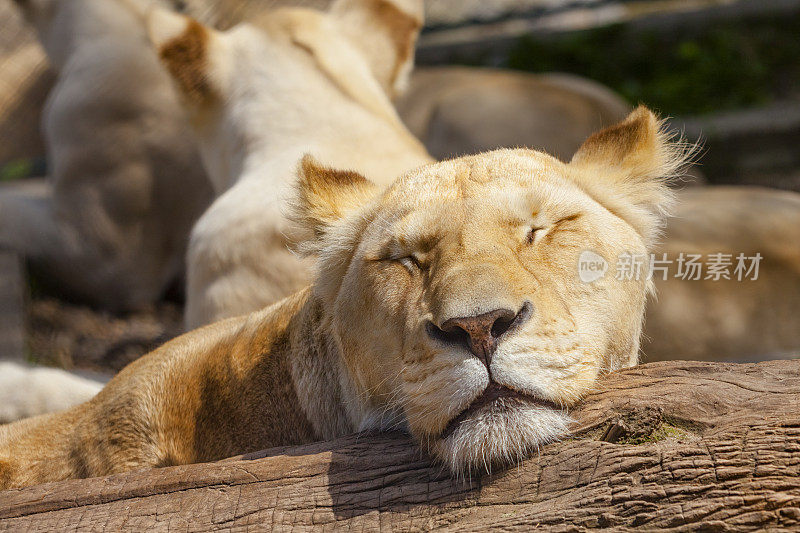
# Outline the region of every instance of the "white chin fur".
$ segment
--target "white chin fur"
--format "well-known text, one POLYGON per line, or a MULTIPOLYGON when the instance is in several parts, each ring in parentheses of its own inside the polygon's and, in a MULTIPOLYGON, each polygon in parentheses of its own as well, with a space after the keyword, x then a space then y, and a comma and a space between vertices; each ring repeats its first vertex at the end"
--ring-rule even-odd
POLYGON ((485 407, 468 419, 463 421, 446 439, 438 439, 431 443, 431 452, 439 460, 448 466, 454 474, 470 477, 473 473, 490 472, 493 466, 503 466, 517 463, 545 444, 556 440, 568 434, 571 420, 565 412, 531 404, 516 402, 508 402, 501 409, 496 405, 485 407))

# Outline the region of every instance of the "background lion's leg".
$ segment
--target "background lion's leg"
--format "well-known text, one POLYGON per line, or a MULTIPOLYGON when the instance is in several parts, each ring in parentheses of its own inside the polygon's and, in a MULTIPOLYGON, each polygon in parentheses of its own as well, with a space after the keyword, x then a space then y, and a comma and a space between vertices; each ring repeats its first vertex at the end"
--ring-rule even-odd
POLYGON ((57 233, 53 216, 52 187, 42 178, 25 180, 11 184, 0 185, 0 246, 11 248, 28 257, 41 257, 47 254, 54 246, 58 246, 57 233))
POLYGON ((289 295, 308 284, 311 276, 311 264, 288 248, 291 240, 281 212, 282 207, 276 199, 280 195, 254 180, 237 184, 214 202, 193 228, 187 256, 187 297, 185 314, 187 329, 192 329, 221 319, 256 311, 289 295))
POLYGON ((139 242, 130 242, 109 219, 98 215, 94 226, 77 228, 73 221, 87 218, 87 213, 98 212, 98 205, 103 201, 90 194, 78 196, 68 211, 57 201, 53 187, 42 178, 0 185, 0 246, 15 250, 27 260, 39 282, 67 296, 74 297, 113 310, 126 310, 139 308, 156 300, 163 290, 163 282, 151 257, 141 252, 135 262, 130 260, 139 242))

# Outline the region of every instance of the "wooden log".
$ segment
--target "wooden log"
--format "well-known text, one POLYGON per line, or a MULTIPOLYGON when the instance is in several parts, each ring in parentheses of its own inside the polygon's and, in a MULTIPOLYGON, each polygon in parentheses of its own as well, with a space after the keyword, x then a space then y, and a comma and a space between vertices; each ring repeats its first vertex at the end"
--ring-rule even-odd
POLYGON ((8 359, 22 361, 24 357, 23 344, 24 329, 23 310, 24 279, 22 273, 22 261, 19 255, 12 251, 0 248, 0 359, 8 359))
POLYGON ((317 444, 276 449, 214 463, 133 472, 104 478, 68 481, 0 493, 0 531, 111 530, 115 531, 218 530, 331 530, 335 529, 416 531, 432 529, 529 531, 538 528, 550 531, 572 531, 594 527, 685 531, 772 530, 800 528, 800 359, 743 365, 687 362, 652 363, 607 376, 573 415, 576 420, 574 437, 547 446, 520 465, 473 480, 455 480, 420 454, 407 437, 399 434, 359 435, 317 444))

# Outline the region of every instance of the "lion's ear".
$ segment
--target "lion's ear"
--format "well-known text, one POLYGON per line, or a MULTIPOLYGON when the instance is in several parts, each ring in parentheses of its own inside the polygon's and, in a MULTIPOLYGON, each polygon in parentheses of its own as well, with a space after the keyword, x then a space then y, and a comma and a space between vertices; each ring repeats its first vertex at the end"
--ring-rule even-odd
POLYGON ((338 26, 348 39, 366 58, 374 75, 391 99, 405 89, 413 64, 415 45, 424 20, 423 0, 336 0, 329 10, 336 21, 338 26))
POLYGON ((632 225, 650 243, 656 235, 673 200, 673 196, 668 183, 687 163, 692 153, 685 143, 675 140, 664 128, 664 124, 646 107, 640 106, 621 122, 594 134, 587 139, 573 157, 570 164, 575 170, 575 181, 600 203, 632 225))
POLYGON ((297 198, 293 218, 306 233, 318 237, 323 235, 348 213, 362 206, 375 196, 377 188, 374 184, 357 172, 332 169, 322 166, 308 154, 301 161, 298 173, 297 198))
POLYGON ((191 110, 201 109, 219 100, 225 88, 225 74, 224 45, 222 34, 200 23, 194 19, 157 6, 149 12, 147 19, 148 34, 161 62, 172 77, 178 90, 191 110))

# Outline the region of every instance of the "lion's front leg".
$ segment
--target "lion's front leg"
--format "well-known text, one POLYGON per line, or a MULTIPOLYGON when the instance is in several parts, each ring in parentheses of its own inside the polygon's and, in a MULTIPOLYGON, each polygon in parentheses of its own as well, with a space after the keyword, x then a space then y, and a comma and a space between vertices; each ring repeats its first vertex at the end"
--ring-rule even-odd
POLYGON ((286 223, 274 194, 265 194, 261 185, 254 189, 251 183, 244 182, 238 184, 218 199, 199 220, 192 231, 187 258, 187 296, 185 320, 188 330, 219 320, 252 312, 263 308, 293 293, 310 282, 311 269, 309 263, 288 249, 288 238, 285 234, 286 223))
POLYGON ((154 417, 157 413, 148 407, 151 394, 136 389, 135 382, 117 380, 93 399, 68 410, 25 419, 9 424, 0 426, 0 490, 71 479, 104 476, 136 469, 168 465, 166 454, 154 426, 154 417))
POLYGON ((25 419, 0 427, 0 490, 22 487, 73 478, 86 477, 92 474, 85 463, 74 452, 73 438, 82 418, 83 405, 73 410, 25 419))

